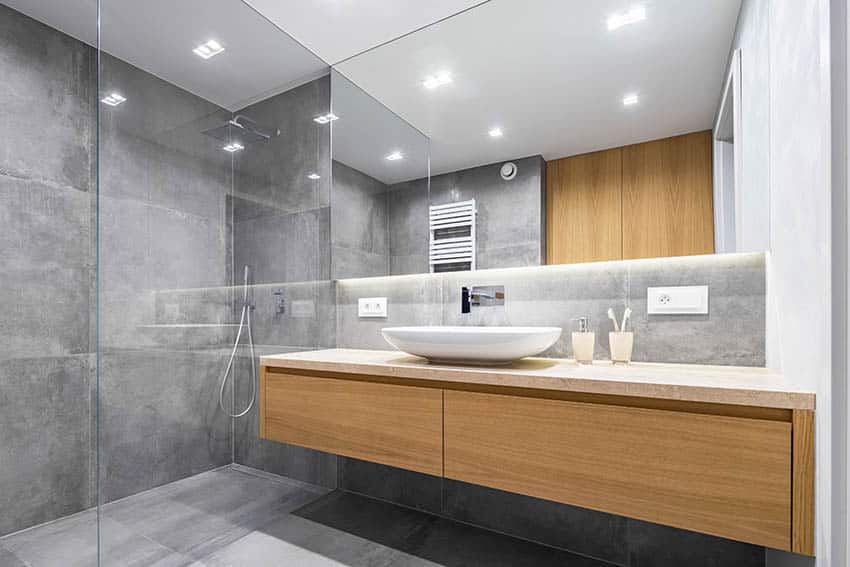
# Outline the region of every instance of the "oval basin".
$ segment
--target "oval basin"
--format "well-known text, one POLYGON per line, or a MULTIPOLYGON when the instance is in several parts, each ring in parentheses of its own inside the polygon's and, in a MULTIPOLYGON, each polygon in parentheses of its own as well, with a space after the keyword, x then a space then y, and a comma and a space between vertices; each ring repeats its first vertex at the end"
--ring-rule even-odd
POLYGON ((524 357, 540 354, 555 343, 563 331, 558 327, 493 327, 471 326, 423 326, 421 327, 389 327, 381 330, 386 341, 396 348, 409 354, 426 358, 434 362, 461 364, 506 364, 524 357))

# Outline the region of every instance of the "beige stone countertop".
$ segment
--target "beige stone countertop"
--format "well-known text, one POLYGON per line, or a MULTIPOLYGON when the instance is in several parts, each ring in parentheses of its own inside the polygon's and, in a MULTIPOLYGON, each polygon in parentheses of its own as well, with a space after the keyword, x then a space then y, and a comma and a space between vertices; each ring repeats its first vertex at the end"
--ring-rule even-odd
POLYGON ((790 386, 783 376, 765 368, 655 363, 612 364, 608 362, 595 362, 591 365, 581 365, 570 359, 526 358, 506 366, 485 367, 435 364, 399 351, 341 349, 326 349, 261 357, 261 365, 307 371, 331 372, 436 381, 600 394, 787 409, 815 409, 815 394, 790 386))

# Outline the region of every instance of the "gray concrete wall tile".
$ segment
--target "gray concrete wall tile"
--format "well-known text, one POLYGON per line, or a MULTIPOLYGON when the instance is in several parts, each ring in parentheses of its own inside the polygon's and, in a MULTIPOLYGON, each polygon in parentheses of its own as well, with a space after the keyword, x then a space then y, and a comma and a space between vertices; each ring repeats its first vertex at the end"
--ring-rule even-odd
POLYGON ((89 362, 87 354, 78 356, 7 359, 0 360, 0 450, 2 457, 0 469, 0 535, 5 534, 76 512, 93 505, 95 496, 91 491, 89 460, 91 452, 89 362))
POLYGON ((120 351, 100 352, 100 485, 102 502, 107 502, 232 462, 230 421, 218 407, 218 384, 226 362, 226 355, 218 350, 210 353, 167 351, 120 351))
POLYGON ((413 276, 343 280, 337 282, 336 291, 337 326, 336 331, 336 346, 342 348, 360 348, 383 349, 390 348, 379 332, 382 327, 408 325, 439 325, 442 321, 441 289, 439 275, 413 276), (358 300, 362 297, 388 297, 388 318, 358 318, 358 300))
POLYGON ((479 269, 490 269, 540 265, 543 260, 542 228, 543 224, 542 196, 544 192, 545 163, 539 155, 515 160, 518 170, 516 178, 506 181, 500 175, 501 162, 435 176, 430 179, 422 179, 393 185, 390 192, 390 253, 395 256, 409 257, 414 254, 422 255, 422 262, 400 263, 393 266, 393 274, 427 272, 428 232, 428 206, 475 199, 478 212, 476 223, 477 245, 477 265, 479 269), (413 271, 419 264, 425 268, 413 271))
POLYGON ((626 305, 632 308, 631 328, 635 331, 634 361, 683 362, 729 365, 764 366, 765 355, 765 259, 763 254, 748 254, 658 259, 451 273, 340 281, 337 288, 337 346, 343 348, 387 348, 380 334, 381 327, 400 325, 481 325, 558 326, 564 329, 563 337, 543 355, 558 357, 572 357, 570 334, 578 317, 589 317, 591 329, 596 332, 596 359, 601 360, 608 358, 608 334, 613 328, 607 317, 607 309, 612 306, 620 318, 626 305), (703 285, 710 286, 710 314, 705 316, 649 316, 646 312, 646 289, 651 285, 703 285), (460 314, 460 290, 463 285, 505 285, 506 299, 504 306, 474 308, 470 314, 460 314), (390 317, 385 320, 356 318, 356 297, 388 297, 390 317))
MULTIPOLYGON (((0 34, 4 54, 0 61, 0 76, 5 77, 0 86, 0 130, 7 134, 0 139, 0 175, 49 184, 53 187, 89 191, 93 188, 92 166, 94 162, 95 110, 96 91, 95 76, 96 65, 95 50, 5 6, 0 4, 0 34)), ((91 25, 94 30, 96 13, 91 11, 91 25)))

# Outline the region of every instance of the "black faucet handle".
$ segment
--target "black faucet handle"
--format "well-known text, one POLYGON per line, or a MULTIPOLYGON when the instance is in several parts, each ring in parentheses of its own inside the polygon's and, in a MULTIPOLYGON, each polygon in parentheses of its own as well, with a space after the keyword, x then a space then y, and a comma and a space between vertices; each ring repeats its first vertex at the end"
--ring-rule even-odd
POLYGON ((470 300, 470 288, 464 285, 461 290, 461 313, 466 314, 470 313, 471 309, 470 300))

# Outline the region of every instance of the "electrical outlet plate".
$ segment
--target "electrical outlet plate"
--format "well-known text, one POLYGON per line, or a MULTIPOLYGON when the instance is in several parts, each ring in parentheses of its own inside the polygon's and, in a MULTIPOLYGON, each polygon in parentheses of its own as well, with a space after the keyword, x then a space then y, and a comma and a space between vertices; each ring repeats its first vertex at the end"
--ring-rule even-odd
POLYGON ((358 316, 362 318, 383 318, 387 317, 387 297, 376 297, 374 298, 358 298, 358 316))
POLYGON ((659 287, 647 287, 647 314, 708 314, 708 286, 697 286, 659 287))

